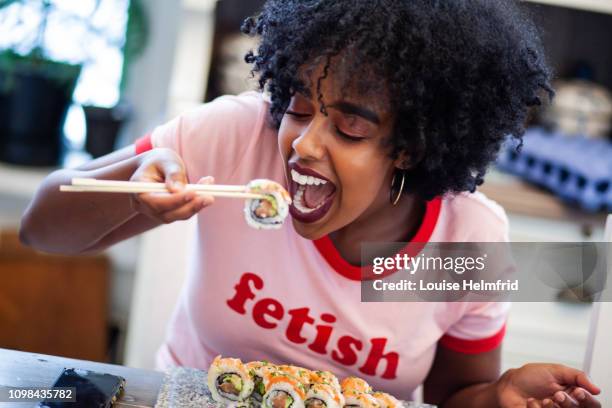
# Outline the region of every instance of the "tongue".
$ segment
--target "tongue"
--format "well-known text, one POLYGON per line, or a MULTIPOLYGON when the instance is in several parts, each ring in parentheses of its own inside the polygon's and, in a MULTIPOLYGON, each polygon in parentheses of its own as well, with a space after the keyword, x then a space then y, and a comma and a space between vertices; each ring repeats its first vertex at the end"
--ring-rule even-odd
POLYGON ((304 197, 304 204, 309 208, 315 208, 325 200, 328 196, 332 194, 334 190, 334 186, 328 182, 329 183, 318 185, 309 185, 305 186, 304 197))

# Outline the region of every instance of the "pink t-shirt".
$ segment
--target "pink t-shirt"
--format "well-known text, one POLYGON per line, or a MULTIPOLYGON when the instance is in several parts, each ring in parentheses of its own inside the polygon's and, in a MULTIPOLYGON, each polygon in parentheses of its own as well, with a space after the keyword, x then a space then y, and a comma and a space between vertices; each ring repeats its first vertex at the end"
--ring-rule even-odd
MULTIPOLYGON (((247 226, 242 213, 243 201, 232 199, 219 199, 216 203, 198 214, 198 229, 187 279, 169 326, 165 343, 158 352, 157 363, 160 369, 180 365, 206 369, 216 355, 238 357, 245 361, 262 359, 333 371, 340 377, 355 375, 363 377, 376 389, 392 393, 400 398, 410 399, 415 388, 422 384, 432 364, 437 344, 465 353, 479 353, 492 350, 502 342, 509 304, 502 303, 360 303, 360 270, 343 259, 328 237, 313 242, 297 235, 289 219, 280 230, 256 230, 247 226)), ((205 175, 213 175, 219 184, 244 184, 255 178, 266 178, 284 184, 283 163, 277 146, 277 131, 266 121, 268 104, 259 93, 250 92, 237 96, 223 96, 158 128, 135 143, 137 153, 157 146, 174 149, 184 160, 190 182, 195 182, 205 175)), ((503 209, 477 192, 428 202, 425 216, 414 241, 463 242, 507 241, 507 222, 503 209)))

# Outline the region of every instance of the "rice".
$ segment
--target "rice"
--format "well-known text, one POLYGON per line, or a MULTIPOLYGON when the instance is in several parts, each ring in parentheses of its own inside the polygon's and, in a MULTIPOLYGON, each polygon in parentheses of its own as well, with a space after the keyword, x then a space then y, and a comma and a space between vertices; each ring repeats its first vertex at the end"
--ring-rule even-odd
POLYGON ((221 358, 221 356, 217 356, 212 363, 208 372, 208 386, 214 400, 220 403, 235 405, 246 402, 253 391, 254 384, 245 366, 239 359, 231 358, 221 358))
POLYGON ((267 195, 266 199, 250 199, 246 200, 244 210, 246 222, 250 226, 256 229, 280 229, 289 212, 289 207, 291 200, 289 193, 279 184, 270 180, 260 179, 256 179, 248 183, 247 187, 247 191, 253 193, 267 195))
POLYGON ((269 375, 266 381, 266 392, 263 398, 262 407, 267 408, 305 408, 304 404, 304 400, 306 396, 306 386, 298 379, 290 375, 276 372, 269 375))

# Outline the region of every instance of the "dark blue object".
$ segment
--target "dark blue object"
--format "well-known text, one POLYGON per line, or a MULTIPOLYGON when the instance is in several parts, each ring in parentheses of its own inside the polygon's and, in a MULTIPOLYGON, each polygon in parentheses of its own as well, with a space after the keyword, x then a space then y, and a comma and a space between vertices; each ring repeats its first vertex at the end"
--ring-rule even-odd
POLYGON ((511 139, 502 147, 497 163, 498 167, 503 170, 519 176, 535 184, 546 187, 566 201, 576 203, 586 210, 592 212, 605 210, 612 211, 612 143, 603 139, 592 139, 580 136, 567 136, 560 133, 554 133, 548 132, 541 128, 531 128, 525 133, 523 146, 520 152, 516 152, 517 142, 511 139))
POLYGON ((38 408, 110 408, 116 399, 121 393, 124 387, 125 379, 119 376, 91 371, 71 368, 65 368, 53 385, 53 387, 70 388, 75 388, 75 402, 48 401, 44 401, 38 404, 38 408))

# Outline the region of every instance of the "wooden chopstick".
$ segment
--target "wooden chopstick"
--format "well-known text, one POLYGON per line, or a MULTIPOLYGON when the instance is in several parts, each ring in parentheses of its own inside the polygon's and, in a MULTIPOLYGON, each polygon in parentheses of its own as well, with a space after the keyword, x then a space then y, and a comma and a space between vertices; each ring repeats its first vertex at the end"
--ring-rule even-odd
MULTIPOLYGON (((65 192, 89 192, 112 193, 170 193, 170 191, 166 189, 157 189, 137 187, 130 188, 120 187, 90 186, 80 186, 60 185, 60 191, 65 192)), ((268 196, 264 194, 260 194, 240 192, 207 191, 194 191, 195 194, 200 195, 209 195, 217 197, 252 199, 268 199, 268 196)))
MULTIPOLYGON (((101 180, 90 178, 72 178, 72 186, 95 186, 118 187, 129 187, 160 188, 167 190, 166 183, 143 182, 125 181, 105 180, 101 180)), ((185 189, 189 191, 215 191, 238 192, 247 192, 247 187, 240 185, 217 185, 195 184, 186 184, 185 189)))
MULTIPOLYGON (((60 186, 60 191, 67 192, 93 192, 116 193, 170 193, 164 183, 150 183, 106 180, 84 179, 75 178, 72 185, 64 185, 60 186)), ((246 186, 208 185, 188 184, 184 187, 188 191, 193 191, 199 195, 211 195, 217 197, 237 198, 248 199, 267 199, 267 195, 246 192, 246 186)))

